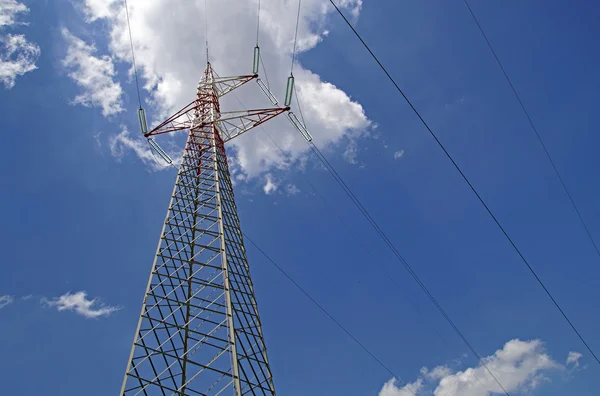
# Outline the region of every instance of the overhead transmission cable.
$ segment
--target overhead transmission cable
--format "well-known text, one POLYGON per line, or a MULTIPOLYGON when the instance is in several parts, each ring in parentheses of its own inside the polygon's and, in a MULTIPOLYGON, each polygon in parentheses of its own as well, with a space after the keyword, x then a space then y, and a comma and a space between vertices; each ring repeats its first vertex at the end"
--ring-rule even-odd
POLYGON ((253 72, 256 75, 258 75, 260 66, 262 66, 264 73, 266 82, 266 86, 260 78, 257 78, 257 83, 274 105, 278 105, 276 101, 270 90, 270 85, 263 59, 260 53, 259 39, 260 35, 260 23, 261 5, 261 1, 259 0, 257 10, 257 18, 256 41, 256 45, 254 49, 253 72))
POLYGON ((600 257, 600 249, 594 240, 588 227, 580 211, 575 202, 545 144, 521 98, 508 75, 507 72, 482 27, 472 8, 467 0, 463 0, 469 12, 473 19, 492 54, 503 74, 513 93, 525 115, 534 133, 549 161, 569 200, 581 223, 598 256, 600 257))
POLYGON ((343 179, 314 143, 310 142, 308 144, 313 152, 321 162, 329 171, 332 176, 374 229, 388 247, 396 257, 400 261, 411 276, 450 325, 459 337, 467 347, 479 361, 482 366, 499 386, 507 396, 511 396, 490 369, 481 355, 479 354, 432 294, 414 271, 411 266, 396 248, 386 234, 380 227, 343 179))
MULTIPOLYGON (((293 46, 291 67, 290 74, 287 81, 284 101, 284 105, 289 109, 292 101, 295 90, 295 78, 293 74, 293 71, 296 58, 298 33, 302 0, 299 0, 296 18, 296 22, 293 46)), ((307 142, 312 142, 312 137, 306 127, 305 123, 301 122, 298 118, 292 111, 288 111, 287 116, 292 125, 301 133, 307 142)))
POLYGON ((209 49, 208 28, 208 13, 207 0, 204 0, 204 5, 205 33, 205 39, 206 55, 207 63, 209 63, 209 49))
POLYGON ((334 7, 362 44, 376 62, 387 77, 404 99, 439 146, 482 205, 523 262, 563 317, 580 340, 600 365, 600 360, 591 348, 579 331, 572 322, 533 268, 486 203, 448 151, 400 87, 384 66, 338 7, 333 0, 329 0, 334 7))
POLYGON ((298 0, 298 6, 297 11, 296 22, 294 40, 292 56, 291 71, 291 75, 293 75, 293 70, 295 62, 297 47, 297 41, 299 25, 300 15, 302 0, 298 0))
MULTIPOLYGON (((491 376, 505 392, 507 396, 509 395, 503 386, 487 366, 485 362, 443 309, 438 303, 434 296, 432 295, 408 263, 391 242, 387 236, 371 216, 343 179, 315 144, 311 141, 307 141, 310 148, 316 156, 330 173, 342 189, 380 236, 407 270, 412 277, 434 304, 440 313, 441 313, 464 343, 479 360, 482 365, 491 376)), ((306 125, 302 110, 302 107, 297 93, 295 89, 294 93, 302 121, 306 125)), ((489 394, 489 391, 480 379, 475 375, 476 380, 489 394)), ((431 329, 446 343, 445 339, 433 328, 431 329)), ((386 276, 394 283, 396 282, 386 272, 386 276)))
MULTIPOLYGON (((301 114, 302 122, 298 119, 292 111, 288 111, 288 117, 291 122, 303 136, 317 157, 330 172, 334 178, 371 224, 400 260, 405 266, 409 272, 434 303, 438 309, 444 316, 471 351, 479 360, 481 365, 487 370, 490 375, 504 391, 507 396, 510 396, 503 386, 498 380, 487 366, 485 362, 468 341, 459 329, 455 326, 453 322, 421 282, 412 269, 391 243, 391 242, 375 222, 360 202, 335 170, 312 141, 312 137, 306 127, 297 92, 295 92, 293 70, 294 60, 292 62, 292 68, 286 89, 285 102, 285 106, 289 108, 291 104, 292 98, 295 93, 299 110, 301 114)), ((294 40, 293 60, 295 56, 298 26, 299 26, 301 0, 299 0, 296 22, 296 32, 294 40)), ((277 104, 277 100, 269 90, 262 89, 275 106, 277 104)), ((487 390, 481 381, 476 377, 477 381, 487 390)), ((255 66, 256 64, 256 50, 255 52, 255 66)), ((275 143, 272 137, 271 140, 275 143)))
MULTIPOLYGON (((379 267, 382 272, 396 287, 407 301, 417 313, 420 313, 418 308, 415 304, 402 289, 400 285, 379 263, 375 258, 373 253, 357 238, 355 238, 357 242, 362 248, 373 260, 379 267)), ((335 211, 313 184, 306 175, 302 174, 306 182, 314 192, 322 201, 329 210, 330 213, 334 213, 335 211)), ((267 82, 267 90, 260 84, 261 80, 258 77, 259 84, 267 97, 275 106, 279 103, 268 87, 268 75, 266 69, 263 64, 264 75, 267 82)), ((258 126, 267 136, 271 142, 284 157, 286 155, 284 151, 274 139, 264 126, 258 126)), ((255 48, 255 68, 256 66, 256 48, 259 48, 259 38, 260 14, 260 0, 258 1, 257 21, 257 44, 255 48)), ((339 215, 335 214, 335 216, 341 224, 345 227, 349 234, 354 236, 355 234, 349 225, 343 221, 339 215)), ((303 125, 307 125, 305 121, 296 90, 293 91, 295 95, 303 125)), ((447 341, 435 328, 432 324, 428 324, 433 332, 441 339, 444 344, 449 345, 447 341)), ((247 110, 247 108, 238 96, 232 91, 233 95, 243 108, 247 110)), ((299 128, 300 132, 306 137, 304 132, 307 128, 303 127, 304 131, 299 128)), ((290 119, 295 126, 298 127, 292 119, 290 119)), ((297 19, 297 24, 299 20, 299 13, 297 19)))
POLYGON ((409 384, 401 380, 401 378, 397 375, 357 338, 331 314, 314 298, 299 284, 280 266, 263 250, 245 233, 242 232, 244 238, 250 242, 272 265, 276 267, 281 274, 286 278, 300 291, 322 312, 348 336, 375 361, 391 375, 406 389, 415 396, 418 395, 409 386, 409 384))
POLYGON ((165 151, 150 137, 146 137, 148 130, 146 114, 142 106, 141 96, 139 82, 135 57, 135 53, 131 29, 130 17, 129 13, 127 0, 124 0, 124 5, 125 9, 129 35, 129 39, 131 47, 132 61, 134 72, 139 108, 137 112, 141 133, 146 139, 150 147, 150 152, 157 163, 154 152, 158 153, 161 158, 169 165, 173 165, 173 161, 165 151))
POLYGON ((136 64, 134 46, 132 36, 129 13, 128 8, 127 0, 124 0, 129 35, 132 57, 132 62, 134 70, 134 74, 136 85, 137 93, 139 108, 142 109, 141 96, 140 92, 138 76, 136 64))
POLYGON ((261 4, 261 0, 258 0, 257 20, 256 37, 256 45, 258 48, 259 44, 259 40, 260 24, 260 20, 261 4))
MULTIPOLYGON (((303 136, 311 149, 322 163, 330 172, 332 176, 365 217, 388 245, 396 256, 405 266, 408 271, 427 294, 434 304, 452 326, 455 331, 475 356, 479 359, 480 363, 487 371, 507 396, 510 396, 503 386, 498 380, 487 366, 485 362, 472 346, 466 338, 449 317, 428 290, 422 283, 416 274, 396 249, 391 242, 375 222, 341 177, 317 147, 312 141, 312 137, 307 129, 297 92, 295 89, 293 71, 294 60, 292 62, 292 70, 288 79, 285 98, 285 106, 290 107, 293 95, 295 95, 302 121, 299 120, 292 111, 288 111, 288 117, 291 122, 303 136)), ((301 0, 299 0, 296 21, 296 32, 294 40, 293 55, 293 59, 295 58, 296 50, 297 34, 300 18, 301 0)), ((477 376, 476 378, 480 385, 490 393, 477 376)), ((274 96, 269 92, 264 93, 271 98, 274 96)), ((434 330, 443 341, 445 341, 438 332, 434 330)), ((270 139, 276 144, 272 138, 270 139)))
MULTIPOLYGON (((413 301, 403 289, 399 282, 389 273, 375 256, 370 249, 366 247, 364 243, 360 239, 356 237, 356 232, 337 214, 335 209, 324 197, 316 187, 303 172, 302 176, 307 184, 320 199, 327 209, 327 213, 334 215, 341 225, 345 227, 349 235, 354 237, 355 242, 363 249, 381 271, 384 276, 389 280, 402 295, 408 303, 415 311, 421 317, 421 313, 415 302, 413 301)), ((283 157, 286 155, 284 150, 281 147, 274 139, 265 126, 261 125, 259 127, 266 135, 270 141, 283 157)), ((450 346, 448 342, 435 327, 432 323, 427 323, 433 333, 434 332, 446 346, 450 346)), ((233 95, 243 108, 247 110, 247 108, 244 104, 234 92, 232 92, 233 95)), ((304 122, 304 118, 302 114, 302 110, 297 99, 298 106, 303 123, 304 122)), ((425 322, 425 318, 421 319, 425 322)))

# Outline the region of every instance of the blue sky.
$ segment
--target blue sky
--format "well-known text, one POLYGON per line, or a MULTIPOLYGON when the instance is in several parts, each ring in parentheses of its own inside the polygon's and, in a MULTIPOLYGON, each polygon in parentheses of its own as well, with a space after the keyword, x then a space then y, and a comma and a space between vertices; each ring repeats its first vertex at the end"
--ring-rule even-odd
MULTIPOLYGON (((60 1, 24 1, 30 12, 17 12, 16 23, 2 25, 1 68, 10 60, 6 38, 23 35, 36 68, 16 77, 13 84, 0 83, 3 142, 3 256, 0 298, 0 388, 9 395, 107 395, 119 392, 145 288, 176 170, 157 170, 136 138, 136 95, 125 52, 110 36, 120 18, 92 7, 100 2, 60 1), (115 73, 91 87, 76 81, 75 71, 110 71, 111 64, 115 73), (67 309, 65 295, 85 291, 87 300, 76 294, 79 310, 67 309), (81 315, 101 308, 120 308, 91 319, 81 315), (76 96, 87 95, 87 106, 74 103, 76 96), (97 59, 95 68, 85 69, 81 62, 97 59), (98 297, 93 306, 81 304, 98 297), (71 52, 75 63, 65 62, 71 52)), ((539 395, 595 395, 597 366, 441 151, 337 15, 318 12, 323 1, 306 1, 298 70, 299 87, 308 126, 324 153, 482 356, 490 356, 518 338, 535 368, 514 386, 514 391, 539 395), (565 364, 570 351, 584 355, 575 363, 565 364)), ((526 119, 461 0, 424 2, 383 0, 364 2, 358 16, 357 1, 347 1, 345 11, 357 10, 356 26, 447 147, 594 350, 600 350, 598 309, 600 262, 526 119)), ((421 368, 445 367, 448 380, 478 363, 330 177, 310 154, 294 131, 276 122, 249 133, 230 153, 237 177, 236 196, 243 230, 403 381, 422 384, 419 395, 432 395, 441 378, 420 373, 421 368), (267 131, 287 149, 282 159, 266 137, 267 131), (315 186, 328 205, 314 194, 307 180, 315 186), (392 284, 381 271, 382 266, 396 280, 392 284), (264 193, 268 179, 278 188, 264 193)), ((508 1, 496 4, 473 0, 472 4, 531 115, 596 240, 600 240, 600 210, 597 206, 598 137, 594 114, 600 99, 599 54, 595 49, 600 9, 594 2, 508 1)), ((252 245, 246 244, 276 388, 281 395, 359 395, 404 396, 403 391, 387 384, 391 377, 282 276, 252 245)), ((132 1, 134 31, 141 49, 138 53, 146 108, 154 122, 182 98, 192 98, 194 85, 177 88, 176 82, 197 81, 205 65, 202 26, 189 27, 176 6, 157 23, 139 2, 132 1), (173 60, 167 50, 168 37, 180 42, 182 56, 173 60), (144 30, 143 16, 154 22, 153 30, 144 30), (164 85, 148 83, 154 75, 164 85)), ((221 74, 250 73, 252 41, 254 18, 250 1, 231 13, 236 26, 219 36, 223 16, 212 1, 211 29, 215 68, 221 74)), ((261 39, 270 77, 279 97, 289 69, 289 34, 293 32, 296 2, 266 2, 265 11, 277 18, 265 24, 261 39)), ((254 84, 239 95, 247 104, 266 103, 254 84)), ((175 155, 183 135, 159 141, 175 155)), ((189 6, 189 14, 202 12, 201 6, 189 6)))

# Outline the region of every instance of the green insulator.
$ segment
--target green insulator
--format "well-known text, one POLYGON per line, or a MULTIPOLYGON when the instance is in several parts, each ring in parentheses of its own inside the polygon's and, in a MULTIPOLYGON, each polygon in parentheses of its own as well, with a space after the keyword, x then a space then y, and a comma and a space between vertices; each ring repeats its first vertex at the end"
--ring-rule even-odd
POLYGON ((253 71, 253 74, 258 74, 259 70, 260 54, 260 49, 257 45, 254 49, 253 71))
POLYGON ((138 109, 138 117, 140 126, 141 134, 145 136, 148 132, 146 116, 145 112, 143 108, 138 109))
POLYGON ((294 76, 292 75, 288 78, 286 91, 284 105, 288 108, 291 104, 293 94, 294 86, 294 76))

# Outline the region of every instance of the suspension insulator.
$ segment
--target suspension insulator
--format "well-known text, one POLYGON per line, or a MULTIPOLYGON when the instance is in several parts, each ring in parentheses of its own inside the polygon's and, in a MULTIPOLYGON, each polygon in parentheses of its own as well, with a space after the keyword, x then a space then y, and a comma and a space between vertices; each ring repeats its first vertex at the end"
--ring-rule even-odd
POLYGON ((173 162, 169 155, 151 138, 148 138, 148 142, 152 148, 152 149, 156 151, 166 163, 170 165, 173 162))
POLYGON ((288 78, 286 92, 284 104, 288 108, 291 104, 293 94, 294 86, 294 77, 295 76, 291 75, 288 78))
POLYGON ((286 114, 291 122, 302 135, 305 139, 307 142, 311 142, 313 138, 305 126, 297 117, 294 113, 290 111, 286 114))
POLYGON ((148 132, 146 116, 145 112, 143 108, 138 109, 138 117, 140 126, 141 134, 145 136, 148 132))
POLYGON ((259 70, 260 54, 260 49, 257 45, 254 49, 253 71, 253 74, 258 74, 259 70))
POLYGON ((276 98, 265 84, 259 77, 257 80, 258 85, 265 94, 270 101, 274 106, 278 106, 278 102, 276 98))

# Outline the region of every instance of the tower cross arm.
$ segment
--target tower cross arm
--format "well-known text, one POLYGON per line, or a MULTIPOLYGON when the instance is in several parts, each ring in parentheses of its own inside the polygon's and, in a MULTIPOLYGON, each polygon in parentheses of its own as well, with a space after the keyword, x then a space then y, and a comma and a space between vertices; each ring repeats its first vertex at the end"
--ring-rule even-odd
POLYGON ((225 112, 221 113, 220 117, 214 123, 219 131, 224 142, 231 140, 252 129, 289 110, 289 107, 275 107, 277 108, 258 109, 252 110, 225 112))
POLYGON ((189 129, 191 127, 193 118, 193 112, 197 109, 198 105, 197 101, 195 100, 171 116, 160 124, 144 135, 146 138, 157 135, 189 129))
MULTIPOLYGON (((224 142, 226 142, 273 118, 282 113, 289 111, 289 107, 278 107, 272 108, 239 111, 223 112, 219 114, 214 122, 221 135, 224 142)), ((201 128, 211 123, 210 118, 198 117, 196 102, 194 101, 143 136, 148 137, 162 134, 191 129, 201 128)))
POLYGON ((218 97, 222 97, 228 93, 250 81, 258 77, 257 73, 252 75, 247 75, 227 77, 221 77, 215 76, 212 81, 202 80, 198 85, 198 89, 199 91, 206 87, 211 85, 214 86, 216 92, 218 97))

